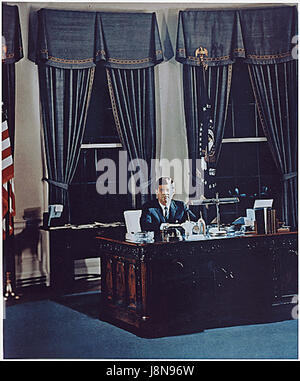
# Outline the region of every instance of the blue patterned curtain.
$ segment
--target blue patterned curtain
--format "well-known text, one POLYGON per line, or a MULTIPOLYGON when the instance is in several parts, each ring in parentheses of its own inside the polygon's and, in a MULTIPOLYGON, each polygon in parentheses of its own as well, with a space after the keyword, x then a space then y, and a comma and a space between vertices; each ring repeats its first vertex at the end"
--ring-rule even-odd
MULTIPOLYGON (((98 64, 106 68, 115 121, 123 147, 128 153, 129 159, 143 159, 148 163, 155 158, 155 147, 156 143, 155 124, 154 66, 163 61, 163 52, 155 13, 83 12, 42 9, 31 15, 29 45, 29 59, 39 65, 39 73, 48 173, 50 188, 50 203, 58 202, 67 205, 68 187, 72 179, 77 162, 85 125, 85 121, 94 68, 98 64)), ((142 171, 141 185, 147 187, 149 182, 149 174, 142 171)), ((136 201, 138 206, 144 201, 146 196, 141 195, 136 201)))
POLYGON ((94 68, 80 69, 65 69, 39 64, 39 71, 40 97, 41 101, 45 146, 48 176, 47 180, 49 184, 49 204, 62 204, 66 207, 65 214, 65 218, 69 221, 68 198, 68 188, 75 173, 84 131, 94 74, 94 68))
POLYGON ((297 226, 298 218, 298 202, 297 198, 298 192, 297 162, 298 154, 298 105, 297 68, 298 62, 294 60, 284 63, 261 65, 249 65, 249 70, 252 86, 259 112, 260 119, 271 150, 272 155, 278 169, 282 176, 282 211, 281 215, 284 222, 294 228, 297 226))
POLYGON ((151 159, 155 159, 156 139, 155 106, 154 73, 154 66, 141 69, 107 69, 107 74, 111 100, 113 107, 115 121, 122 144, 126 150, 131 161, 135 160, 138 167, 139 183, 139 191, 135 199, 135 203, 134 207, 140 208, 144 202, 151 198, 151 159), (147 166, 143 166, 146 162, 147 166), (141 163, 140 159, 144 160, 141 163))
MULTIPOLYGON (((211 195, 213 170, 217 163, 226 119, 231 73, 236 59, 241 58, 245 64, 248 64, 257 105, 260 112, 260 116, 274 160, 282 175, 283 192, 282 215, 286 223, 294 227, 297 223, 297 168, 296 164, 297 150, 297 80, 296 63, 293 56, 293 37, 297 35, 297 6, 277 6, 223 10, 206 10, 180 11, 178 21, 176 60, 183 64, 184 96, 187 133, 190 159, 206 157, 207 170, 201 180, 205 182, 205 195, 211 195), (211 117, 207 119, 207 108, 208 103, 211 117), (212 135, 213 142, 209 148, 212 135)), ((196 174, 192 172, 194 179, 196 174)))

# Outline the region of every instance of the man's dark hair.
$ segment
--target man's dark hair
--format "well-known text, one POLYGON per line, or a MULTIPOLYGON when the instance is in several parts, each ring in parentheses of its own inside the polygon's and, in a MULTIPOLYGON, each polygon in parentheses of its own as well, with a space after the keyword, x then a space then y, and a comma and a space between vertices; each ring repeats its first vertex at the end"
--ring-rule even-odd
POLYGON ((166 177, 166 176, 164 177, 160 177, 156 182, 156 188, 157 190, 160 185, 163 185, 170 184, 173 185, 174 184, 174 180, 170 177, 166 177))

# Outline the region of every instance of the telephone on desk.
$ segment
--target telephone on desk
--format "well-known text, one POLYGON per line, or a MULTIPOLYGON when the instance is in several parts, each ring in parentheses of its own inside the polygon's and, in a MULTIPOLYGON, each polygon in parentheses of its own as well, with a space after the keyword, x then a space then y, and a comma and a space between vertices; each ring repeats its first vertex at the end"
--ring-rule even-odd
POLYGON ((52 204, 48 206, 48 212, 47 212, 43 214, 43 226, 46 227, 56 226, 61 225, 61 221, 59 219, 61 216, 64 208, 62 204, 52 204))
POLYGON ((184 240, 186 241, 203 239, 205 238, 206 230, 206 226, 204 221, 201 217, 197 222, 190 221, 188 220, 183 223, 179 224, 173 224, 165 223, 161 224, 160 228, 162 240, 167 242, 177 240, 181 241, 184 240))

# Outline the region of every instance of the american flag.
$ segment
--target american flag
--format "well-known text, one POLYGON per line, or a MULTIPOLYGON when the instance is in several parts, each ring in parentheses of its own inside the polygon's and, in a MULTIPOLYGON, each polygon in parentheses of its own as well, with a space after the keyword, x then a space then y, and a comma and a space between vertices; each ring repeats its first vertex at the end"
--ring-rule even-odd
POLYGON ((11 235, 13 232, 13 216, 15 216, 15 205, 14 184, 13 179, 14 175, 14 171, 13 160, 10 142, 8 126, 6 118, 2 122, 2 201, 3 235, 3 239, 5 239, 7 226, 6 222, 6 218, 8 218, 9 226, 9 230, 8 234, 11 235))

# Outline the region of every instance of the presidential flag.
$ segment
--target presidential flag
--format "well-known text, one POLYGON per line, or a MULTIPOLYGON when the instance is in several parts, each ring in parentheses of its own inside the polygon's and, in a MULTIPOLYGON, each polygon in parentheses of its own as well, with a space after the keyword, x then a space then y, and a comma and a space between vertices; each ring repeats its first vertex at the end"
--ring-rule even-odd
POLYGON ((205 74, 205 70, 199 72, 199 84, 201 87, 201 97, 199 106, 200 128, 199 135, 200 139, 199 146, 199 151, 200 157, 204 158, 204 196, 207 198, 211 198, 215 197, 216 189, 216 183, 215 176, 216 172, 215 167, 215 135, 214 133, 215 129, 213 119, 213 112, 211 103, 208 94, 208 90, 206 85, 205 74))

